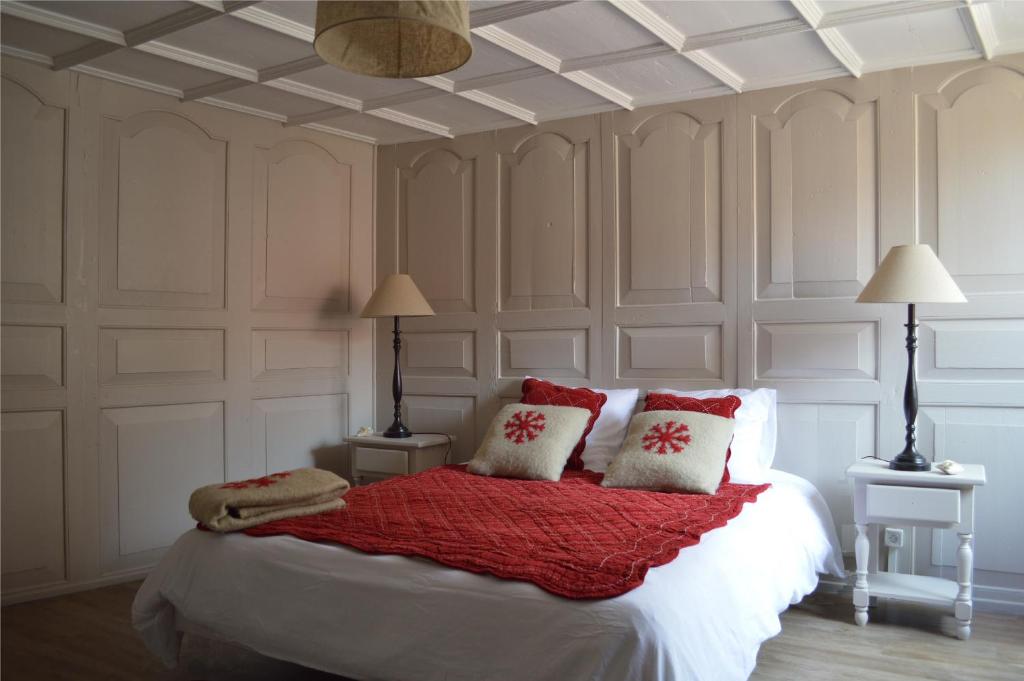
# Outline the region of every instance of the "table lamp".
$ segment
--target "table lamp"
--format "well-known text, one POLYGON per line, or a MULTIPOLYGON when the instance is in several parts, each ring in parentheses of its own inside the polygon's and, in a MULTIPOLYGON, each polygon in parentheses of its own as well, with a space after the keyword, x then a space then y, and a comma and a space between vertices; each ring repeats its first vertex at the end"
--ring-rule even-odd
POLYGON ((904 410, 906 422, 905 448, 888 464, 891 469, 903 471, 928 471, 931 465, 916 449, 916 422, 918 410, 918 399, 916 369, 917 330, 916 303, 966 303, 966 299, 929 245, 921 244, 895 246, 888 253, 857 299, 857 303, 908 303, 906 347, 908 355, 908 365, 904 396, 904 410))
POLYGON ((405 274, 390 274, 375 290, 361 313, 362 318, 394 317, 393 333, 394 365, 392 388, 394 403, 394 420, 390 427, 383 432, 383 436, 393 438, 403 438, 411 436, 411 431, 401 422, 402 378, 400 364, 401 339, 400 334, 400 317, 433 316, 434 312, 409 275, 405 274))

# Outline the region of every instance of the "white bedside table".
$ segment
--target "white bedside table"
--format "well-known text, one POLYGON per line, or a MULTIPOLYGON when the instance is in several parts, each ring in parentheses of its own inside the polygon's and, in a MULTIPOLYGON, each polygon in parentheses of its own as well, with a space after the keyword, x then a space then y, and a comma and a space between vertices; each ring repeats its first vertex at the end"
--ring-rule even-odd
MULTIPOLYGON (((352 469, 356 484, 362 484, 367 477, 376 480, 384 479, 397 475, 417 473, 433 467, 443 465, 449 448, 449 436, 432 434, 416 434, 406 438, 389 438, 376 434, 368 436, 354 436, 345 438, 345 442, 352 444, 352 469)), ((455 442, 455 437, 451 436, 451 442, 455 442)))
POLYGON ((855 545, 856 575, 853 596, 856 624, 867 625, 869 596, 917 602, 951 608, 957 621, 957 638, 969 638, 972 613, 972 591, 974 512, 974 487, 986 484, 985 470, 982 465, 965 465, 962 473, 950 476, 937 471, 911 472, 890 470, 886 461, 864 460, 849 467, 845 473, 854 483, 854 512, 857 534, 855 545), (887 524, 956 529, 959 537, 956 581, 927 576, 880 572, 875 569, 868 534, 868 525, 887 524))

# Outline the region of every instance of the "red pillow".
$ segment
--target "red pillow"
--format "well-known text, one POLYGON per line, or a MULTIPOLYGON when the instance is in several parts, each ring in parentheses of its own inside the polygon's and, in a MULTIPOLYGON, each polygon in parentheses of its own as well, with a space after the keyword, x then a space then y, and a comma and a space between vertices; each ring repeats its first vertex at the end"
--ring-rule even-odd
MULTIPOLYGON (((701 412, 728 418, 735 418, 735 413, 741 405, 740 397, 730 395, 725 397, 700 399, 663 393, 650 392, 646 397, 644 411, 670 410, 675 411, 690 411, 701 412)), ((728 467, 728 462, 731 456, 731 446, 726 452, 726 463, 721 481, 722 484, 729 482, 730 478, 728 467)))
POLYGON ((591 431, 607 398, 605 394, 585 388, 573 388, 559 385, 539 379, 528 378, 523 381, 521 403, 531 405, 569 406, 589 409, 591 416, 581 437, 571 454, 566 464, 565 469, 583 470, 582 454, 585 448, 586 438, 591 431))

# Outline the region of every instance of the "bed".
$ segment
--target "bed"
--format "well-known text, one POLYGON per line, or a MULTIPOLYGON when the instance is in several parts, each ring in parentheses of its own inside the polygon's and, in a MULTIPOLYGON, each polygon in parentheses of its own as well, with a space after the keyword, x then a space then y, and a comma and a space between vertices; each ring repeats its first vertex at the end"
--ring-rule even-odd
POLYGON ((428 560, 389 555, 372 555, 334 544, 308 542, 288 536, 256 537, 189 531, 178 540, 144 583, 133 606, 133 622, 149 649, 170 666, 176 663, 181 631, 222 639, 279 659, 361 680, 436 681, 566 681, 570 679, 660 681, 698 679, 747 679, 754 667, 759 644, 780 632, 779 613, 815 589, 820 572, 844 576, 832 519, 823 498, 808 480, 772 469, 767 476, 772 486, 727 525, 703 536, 699 544, 685 549, 671 563, 652 569, 641 587, 612 599, 574 601, 552 595, 529 583, 510 581, 450 568, 428 560))

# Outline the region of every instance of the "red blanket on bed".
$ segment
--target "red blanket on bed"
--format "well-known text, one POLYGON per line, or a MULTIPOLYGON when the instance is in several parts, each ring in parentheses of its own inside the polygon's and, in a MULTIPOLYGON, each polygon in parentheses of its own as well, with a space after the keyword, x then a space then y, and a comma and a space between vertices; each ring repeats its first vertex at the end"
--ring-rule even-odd
POLYGON ((345 508, 319 515, 273 521, 244 531, 253 536, 289 534, 305 540, 334 542, 372 553, 422 556, 449 566, 508 579, 530 581, 553 594, 576 599, 613 597, 627 592, 642 584, 648 569, 671 562, 681 549, 698 543, 703 533, 721 527, 741 512, 744 503, 753 501, 770 485, 723 484, 715 495, 666 493, 604 488, 599 485, 602 475, 588 471, 566 471, 559 483, 479 476, 466 472, 464 467, 452 465, 349 490, 345 508))

